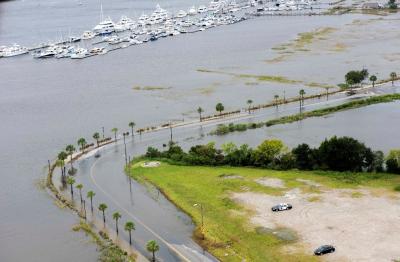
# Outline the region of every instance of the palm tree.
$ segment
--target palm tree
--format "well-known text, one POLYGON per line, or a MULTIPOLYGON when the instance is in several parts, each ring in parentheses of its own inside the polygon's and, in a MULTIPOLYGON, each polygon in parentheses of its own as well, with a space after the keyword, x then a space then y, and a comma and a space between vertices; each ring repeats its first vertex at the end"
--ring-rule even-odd
POLYGON ((116 127, 112 128, 111 130, 114 134, 115 139, 115 143, 117 140, 117 136, 118 128, 114 128, 116 127))
POLYGON ((134 126, 136 126, 135 122, 131 121, 133 122, 129 122, 129 124, 128 124, 131 129, 132 135, 133 138, 134 134, 134 126))
POLYGON ((79 145, 82 152, 83 153, 84 153, 85 147, 87 143, 85 138, 79 138, 77 142, 78 146, 79 145))
POLYGON ((116 222, 116 229, 117 237, 119 233, 118 228, 118 221, 121 217, 121 214, 119 212, 115 212, 114 214, 113 212, 113 218, 116 222))
POLYGON ((81 203, 83 202, 82 194, 82 190, 83 186, 82 184, 78 184, 77 186, 76 184, 76 188, 79 190, 81 203))
POLYGON ((326 97, 328 101, 329 94, 329 91, 330 87, 328 86, 323 87, 325 88, 326 92, 326 97))
POLYGON ((131 246, 132 244, 131 235, 131 231, 134 230, 135 230, 135 224, 133 222, 129 221, 127 222, 126 223, 124 228, 126 232, 127 230, 129 234, 129 242, 131 246))
POLYGON ((105 228, 106 219, 105 216, 105 210, 107 209, 107 205, 103 203, 101 203, 98 207, 99 210, 102 211, 103 217, 103 224, 105 228))
POLYGON ((371 75, 369 79, 372 83, 373 88, 375 84, 375 82, 377 79, 378 78, 374 75, 371 75))
POLYGON ((60 165, 62 176, 66 175, 64 173, 64 169, 65 159, 67 158, 67 154, 63 151, 61 151, 58 155, 58 164, 60 165))
POLYGON ((275 94, 277 95, 275 95, 274 94, 275 104, 278 108, 278 101, 279 95, 275 94))
POLYGON ((197 111, 199 115, 200 121, 201 123, 202 119, 202 113, 205 111, 200 107, 198 107, 197 111))
POLYGON ((74 153, 76 149, 75 148, 72 144, 70 144, 66 146, 66 150, 70 156, 70 157, 71 170, 74 170, 73 165, 73 153, 74 153))
POLYGON ((93 214, 93 201, 92 203, 93 198, 95 195, 96 194, 92 191, 88 191, 87 194, 87 198, 91 199, 90 200, 91 206, 91 211, 93 214))
POLYGON ((146 247, 148 251, 152 253, 152 260, 153 262, 157 261, 155 259, 155 251, 156 253, 159 249, 159 246, 155 240, 151 240, 147 243, 146 247))
POLYGON ((253 100, 249 99, 247 101, 248 107, 248 111, 250 115, 251 112, 251 105, 253 102, 253 100))
POLYGON ((304 106, 304 97, 305 93, 304 89, 302 89, 299 91, 300 99, 300 104, 303 104, 304 106))
POLYGON ((394 85, 394 81, 397 77, 397 76, 396 72, 391 72, 390 75, 391 80, 392 84, 392 87, 394 85))
POLYGON ((220 114, 221 116, 222 112, 223 110, 224 112, 224 107, 222 103, 217 103, 216 108, 216 112, 217 110, 220 114))
POLYGON ((96 141, 97 147, 99 147, 99 143, 100 135, 98 132, 95 132, 93 135, 93 137, 96 141))
POLYGON ((66 180, 67 184, 71 185, 70 186, 71 194, 72 199, 73 197, 73 184, 75 183, 75 179, 69 176, 67 178, 67 182, 66 180))

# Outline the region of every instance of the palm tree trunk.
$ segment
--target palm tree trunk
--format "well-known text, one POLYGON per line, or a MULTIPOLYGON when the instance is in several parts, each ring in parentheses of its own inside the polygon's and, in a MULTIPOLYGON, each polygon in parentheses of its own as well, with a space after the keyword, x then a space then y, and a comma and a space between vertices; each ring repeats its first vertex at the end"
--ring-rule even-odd
POLYGON ((152 257, 153 262, 155 262, 155 251, 152 251, 153 255, 153 259, 152 257))
POLYGON ((131 231, 129 231, 129 242, 131 246, 132 244, 131 235, 131 231))
POLYGON ((71 183, 70 187, 71 191, 71 195, 73 199, 73 185, 71 183))
POLYGON ((134 136, 134 131, 133 127, 131 127, 132 137, 134 136))
POLYGON ((93 208, 92 197, 90 197, 91 207, 91 211, 93 214, 93 208))
POLYGON ((102 211, 103 213, 103 224, 105 228, 105 221, 106 223, 105 214, 104 210, 102 211))
POLYGON ((118 232, 119 234, 118 229, 118 220, 116 220, 116 232, 118 237, 118 232))
POLYGON ((83 201, 81 189, 79 189, 80 197, 81 205, 83 202, 83 201))

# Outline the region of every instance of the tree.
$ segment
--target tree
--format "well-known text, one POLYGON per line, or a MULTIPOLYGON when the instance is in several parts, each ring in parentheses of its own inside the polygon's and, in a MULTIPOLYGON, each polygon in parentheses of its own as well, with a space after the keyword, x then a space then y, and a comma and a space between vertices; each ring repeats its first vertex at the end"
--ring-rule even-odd
POLYGON ((114 134, 115 139, 115 143, 117 140, 117 136, 118 128, 114 128, 116 127, 112 128, 111 130, 114 134))
POLYGON ((90 200, 91 207, 91 211, 93 214, 93 197, 95 196, 95 192, 91 191, 88 191, 87 194, 87 198, 91 199, 90 200))
POLYGON ((67 182, 66 180, 67 184, 71 185, 70 186, 71 194, 72 199, 73 197, 73 184, 75 183, 75 179, 69 176, 67 178, 67 182))
POLYGON ((394 85, 394 81, 396 80, 397 76, 396 72, 392 72, 390 73, 390 77, 392 84, 393 87, 394 85))
POLYGON ((79 190, 80 196, 80 200, 82 204, 83 201, 82 195, 82 191, 83 185, 82 184, 78 184, 77 186, 76 184, 76 188, 79 190))
POLYGON ((202 113, 205 111, 200 107, 198 107, 197 111, 199 115, 200 123, 202 120, 202 113))
POLYGON ((84 153, 85 147, 87 143, 85 138, 79 138, 77 142, 78 146, 80 146, 81 151, 84 153))
POLYGON ((352 86, 360 83, 367 78, 369 74, 367 69, 362 69, 361 71, 353 70, 352 70, 347 73, 346 72, 345 79, 346 83, 351 87, 352 86))
POLYGON ((369 154, 368 154, 371 150, 362 143, 352 138, 348 137, 338 137, 334 136, 328 140, 323 141, 318 149, 318 158, 320 162, 321 168, 330 170, 341 171, 360 171, 364 168, 368 168, 371 161, 368 161, 369 154))
POLYGON ((305 91, 306 90, 302 89, 299 91, 300 99, 300 105, 304 105, 304 99, 305 91))
POLYGON ((278 107, 278 101, 279 95, 275 94, 277 95, 274 95, 275 103, 276 107, 278 107))
POLYGON ((371 75, 369 79, 372 83, 373 88, 375 84, 375 81, 377 81, 377 77, 375 75, 371 75))
POLYGON ((66 150, 67 152, 70 156, 70 158, 71 170, 74 170, 73 165, 73 154, 76 150, 74 146, 71 144, 70 144, 66 146, 66 150))
POLYGON ((62 176, 66 175, 64 173, 65 158, 66 160, 67 156, 67 155, 65 151, 61 151, 58 155, 57 157, 58 159, 58 163, 61 169, 62 176))
POLYGON ((389 9, 397 9, 398 7, 396 1, 397 0, 389 0, 387 4, 388 4, 389 9))
POLYGON ((129 234, 129 244, 132 245, 131 232, 133 230, 135 230, 135 224, 133 222, 129 221, 127 222, 126 223, 124 228, 129 234))
POLYGON ((101 212, 102 210, 103 220, 103 224, 105 228, 106 219, 105 216, 105 210, 108 208, 106 204, 102 203, 98 206, 98 208, 101 212))
POLYGON ((276 159, 277 158, 285 151, 286 151, 286 147, 283 143, 282 141, 276 139, 272 139, 270 140, 266 140, 261 143, 257 148, 255 154, 256 152, 255 159, 256 165, 262 166, 266 166, 276 159))
POLYGON ((132 136, 133 138, 134 136, 134 127, 136 126, 135 122, 131 121, 133 122, 129 122, 128 126, 131 128, 132 136))
POLYGON ((247 99, 248 109, 249 115, 251 112, 251 105, 253 102, 253 100, 249 99, 248 101, 247 99))
POLYGON ((217 103, 216 108, 216 112, 217 110, 220 114, 221 116, 222 112, 223 110, 224 112, 224 107, 222 103, 217 103))
POLYGON ((119 233, 118 228, 118 220, 121 218, 121 214, 118 212, 114 212, 113 214, 113 218, 116 222, 116 229, 117 237, 119 233))
POLYGON ((294 155, 295 159, 295 164, 298 169, 303 170, 309 170, 313 169, 315 162, 315 160, 313 156, 313 150, 306 144, 301 144, 292 150, 292 154, 294 155))
POLYGON ((152 260, 153 262, 157 261, 155 259, 155 251, 156 253, 159 249, 159 246, 155 240, 151 240, 147 243, 146 247, 148 251, 152 253, 152 260))
POLYGON ((99 147, 99 143, 100 135, 98 132, 95 132, 93 135, 93 137, 96 141, 97 147, 99 147))

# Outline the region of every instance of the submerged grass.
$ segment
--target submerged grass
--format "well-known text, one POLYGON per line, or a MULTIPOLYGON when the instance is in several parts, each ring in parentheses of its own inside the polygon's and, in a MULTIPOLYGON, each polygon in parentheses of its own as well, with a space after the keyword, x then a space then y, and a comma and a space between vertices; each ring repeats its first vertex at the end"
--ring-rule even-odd
POLYGON ((213 135, 224 135, 233 132, 242 132, 248 129, 253 129, 260 128, 265 126, 269 127, 274 125, 291 123, 303 120, 307 118, 314 117, 320 117, 332 114, 336 112, 339 112, 358 108, 375 104, 392 102, 396 100, 400 100, 400 94, 390 94, 386 95, 382 95, 354 101, 349 102, 336 106, 329 107, 315 110, 282 117, 264 122, 256 122, 244 124, 242 123, 235 124, 231 123, 227 125, 223 124, 218 125, 216 129, 213 130, 208 134, 213 135))
MULTIPOLYGON (((295 187, 302 189, 308 186, 296 180, 299 178, 314 181, 324 187, 335 188, 356 188, 360 186, 378 187, 393 190, 393 184, 400 184, 400 176, 385 174, 325 172, 319 171, 278 171, 254 168, 240 167, 231 167, 179 166, 161 162, 160 167, 150 168, 145 168, 138 163, 130 166, 129 175, 141 182, 147 181, 155 185, 173 202, 185 212, 190 215, 198 226, 194 236, 196 240, 214 255, 222 261, 319 261, 315 257, 300 253, 288 254, 284 252, 285 248, 294 241, 287 241, 265 230, 260 234, 258 229, 249 221, 252 213, 231 199, 231 193, 249 191, 275 195, 281 195, 295 187), (283 179, 286 188, 275 188, 263 186, 255 182, 254 180, 269 177, 283 179), (200 206, 194 204, 203 204, 204 227, 201 229, 201 211, 200 206), (221 174, 235 174, 235 178, 227 179, 221 174)), ((319 197, 309 198, 309 201, 320 201, 319 197)))

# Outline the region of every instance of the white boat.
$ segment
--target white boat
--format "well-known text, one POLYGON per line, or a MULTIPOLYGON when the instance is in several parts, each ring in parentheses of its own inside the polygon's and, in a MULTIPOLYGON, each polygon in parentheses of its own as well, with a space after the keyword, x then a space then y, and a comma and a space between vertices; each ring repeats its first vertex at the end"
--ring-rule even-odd
POLYGON ((200 7, 199 5, 198 12, 199 13, 203 13, 208 11, 207 7, 203 5, 201 5, 200 7))
POLYGON ((109 18, 106 19, 102 21, 97 25, 93 28, 93 30, 95 33, 103 35, 113 33, 115 30, 115 25, 111 19, 109 18))
POLYGON ((88 54, 88 53, 87 49, 81 48, 78 47, 75 51, 75 52, 71 54, 70 58, 73 59, 80 59, 85 58, 88 54))
POLYGON ((93 31, 84 31, 81 37, 82 39, 86 40, 94 38, 96 35, 93 31))
POLYGON ((122 38, 121 40, 118 36, 115 35, 110 37, 106 40, 109 44, 118 44, 122 42, 122 38))
POLYGON ((216 11, 222 7, 222 2, 221 2, 218 0, 212 0, 209 5, 208 10, 211 11, 216 11))
POLYGON ((165 20, 165 18, 166 20, 168 16, 168 12, 165 9, 161 8, 159 4, 157 4, 156 7, 155 11, 153 12, 152 16, 158 16, 165 20))
POLYGON ((180 10, 177 14, 176 17, 178 18, 182 18, 187 16, 187 14, 184 10, 180 10))
POLYGON ((24 47, 22 47, 16 44, 12 45, 14 46, 4 48, 2 52, 2 56, 5 57, 10 57, 22 55, 28 53, 28 49, 24 47))
POLYGON ((122 31, 129 30, 134 24, 134 23, 131 19, 126 16, 122 16, 120 20, 117 24, 114 25, 114 28, 116 32, 120 32, 122 31))
POLYGON ((146 21, 150 18, 145 14, 144 13, 139 17, 138 22, 139 24, 144 25, 148 22, 146 21))
POLYGON ((198 13, 195 7, 196 6, 192 6, 188 11, 187 14, 190 15, 196 15, 198 13))

